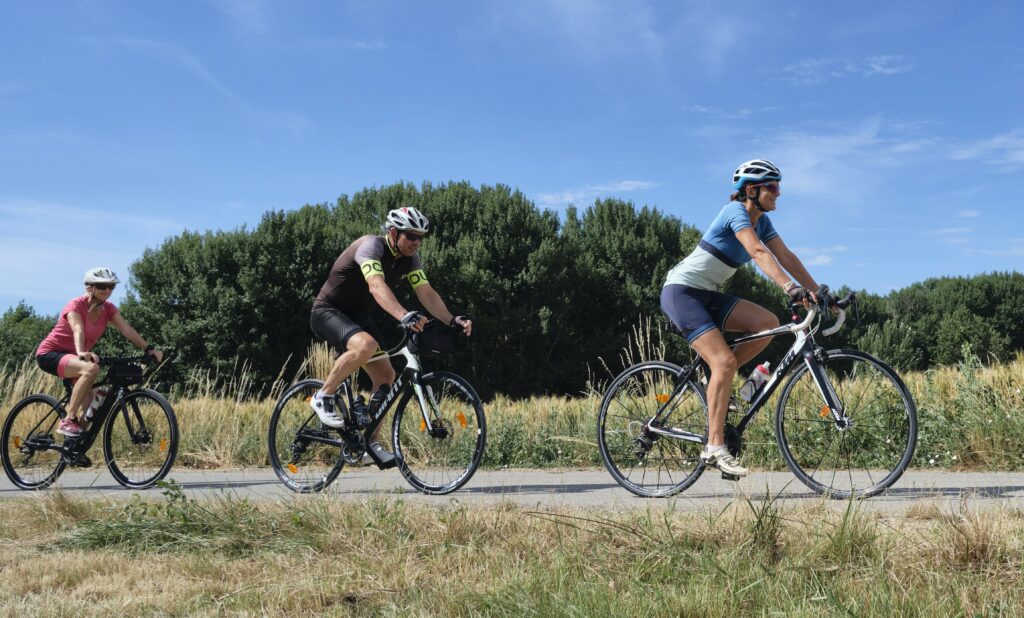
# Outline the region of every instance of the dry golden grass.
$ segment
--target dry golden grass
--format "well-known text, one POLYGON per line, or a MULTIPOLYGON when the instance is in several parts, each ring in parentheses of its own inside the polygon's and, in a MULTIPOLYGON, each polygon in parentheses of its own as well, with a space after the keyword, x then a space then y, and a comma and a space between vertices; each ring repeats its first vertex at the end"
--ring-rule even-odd
MULTIPOLYGON (((918 446, 912 466, 963 469, 1024 469, 1024 354, 1007 363, 982 368, 974 358, 956 366, 903 375, 917 405, 919 425, 918 446)), ((538 397, 517 401, 500 396, 485 404, 489 432, 484 467, 577 466, 601 466, 596 443, 596 419, 601 385, 595 381, 589 397, 538 397)), ((229 467, 262 466, 267 464, 266 433, 276 397, 287 383, 279 379, 271 397, 258 401, 244 397, 253 377, 242 368, 237 378, 226 383, 210 375, 192 379, 187 390, 171 399, 178 417, 182 440, 176 465, 188 467, 229 467)), ((58 381, 29 363, 0 376, 0 404, 6 412, 25 394, 41 391, 57 395, 63 392, 58 381)), ((751 425, 745 439, 744 463, 761 468, 778 469, 784 467, 775 445, 772 402, 751 425)), ((294 380, 326 375, 333 360, 325 345, 313 346, 294 380)), ((622 354, 629 363, 663 355, 661 342, 638 329, 632 346, 622 354)))
POLYGON ((320 495, 259 504, 227 500, 197 503, 173 497, 161 502, 83 501, 56 493, 0 502, 0 536, 6 549, 0 556, 0 604, 8 615, 557 615, 598 616, 647 615, 930 615, 1018 614, 1023 611, 1024 518, 1019 511, 970 512, 960 508, 923 518, 888 519, 851 508, 845 512, 822 505, 780 511, 775 504, 737 501, 720 511, 682 513, 659 507, 624 514, 562 509, 538 511, 507 505, 490 508, 417 507, 392 499, 355 504, 320 495), (187 531, 177 543, 151 543, 148 533, 117 536, 117 529, 187 531))

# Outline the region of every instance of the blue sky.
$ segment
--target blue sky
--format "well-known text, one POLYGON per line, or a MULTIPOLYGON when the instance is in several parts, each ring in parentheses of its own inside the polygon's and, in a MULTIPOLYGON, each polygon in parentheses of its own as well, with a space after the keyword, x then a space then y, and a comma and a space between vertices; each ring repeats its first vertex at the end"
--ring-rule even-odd
POLYGON ((0 4, 0 258, 4 274, 0 311, 23 299, 43 313, 53 313, 80 290, 83 270, 104 264, 123 274, 142 251, 181 231, 251 227, 268 209, 290 209, 398 181, 501 183, 519 188, 542 208, 587 207, 596 197, 611 196, 653 206, 703 229, 727 199, 732 170, 745 159, 767 157, 781 167, 785 181, 774 225, 819 281, 884 293, 928 277, 1024 268, 1024 242, 1016 188, 1024 174, 1024 5, 1018 2, 891 2, 823 3, 582 1, 346 2, 179 1, 173 2, 7 2, 0 4))

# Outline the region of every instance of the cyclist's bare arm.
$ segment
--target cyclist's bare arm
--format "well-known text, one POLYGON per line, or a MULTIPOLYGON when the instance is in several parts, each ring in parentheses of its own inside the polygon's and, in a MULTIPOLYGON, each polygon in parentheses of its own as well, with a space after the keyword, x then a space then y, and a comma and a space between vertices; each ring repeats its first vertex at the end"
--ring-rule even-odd
POLYGON ((66 318, 73 332, 74 342, 77 354, 85 360, 98 363, 100 358, 91 352, 82 352, 85 348, 85 334, 84 323, 80 314, 73 311, 66 313, 66 318))
MULTIPOLYGON (((424 284, 416 287, 414 290, 419 300, 430 313, 444 324, 451 324, 454 317, 447 307, 440 295, 428 284, 424 284)), ((471 320, 466 320, 462 330, 467 336, 471 334, 472 324, 471 320)))
MULTIPOLYGON (((148 343, 123 317, 119 312, 112 317, 110 321, 121 334, 133 344, 140 349, 146 350, 148 343)), ((159 362, 163 360, 163 353, 159 350, 153 350, 153 356, 159 362)))
POLYGON ((803 265, 801 260, 787 247, 780 236, 776 236, 766 243, 771 252, 775 255, 778 261, 785 270, 791 274, 797 282, 807 289, 812 291, 817 290, 819 286, 803 265))
POLYGON ((397 320, 401 320, 404 315, 408 312, 401 304, 385 281, 385 278, 381 275, 369 275, 366 279, 369 290, 374 299, 382 309, 397 320))
POLYGON ((737 238, 754 261, 767 276, 781 288, 784 288, 791 278, 784 270, 776 256, 757 236, 753 227, 748 227, 735 233, 737 238))

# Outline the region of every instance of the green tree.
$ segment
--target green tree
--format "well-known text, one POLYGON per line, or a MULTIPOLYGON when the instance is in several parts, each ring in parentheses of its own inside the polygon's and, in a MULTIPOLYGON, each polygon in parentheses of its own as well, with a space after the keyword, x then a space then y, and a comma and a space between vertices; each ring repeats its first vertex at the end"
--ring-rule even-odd
POLYGON ((37 315, 33 309, 21 301, 18 305, 7 310, 0 318, 0 367, 17 365, 33 357, 35 350, 53 327, 56 322, 56 317, 37 315))

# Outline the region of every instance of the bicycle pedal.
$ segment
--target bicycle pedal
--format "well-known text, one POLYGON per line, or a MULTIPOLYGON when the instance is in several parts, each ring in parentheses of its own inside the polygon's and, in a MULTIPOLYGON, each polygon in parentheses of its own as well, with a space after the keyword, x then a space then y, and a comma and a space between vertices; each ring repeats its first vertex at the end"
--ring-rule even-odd
POLYGON ((739 481, 741 477, 739 476, 723 472, 722 471, 721 477, 723 480, 732 481, 739 481))

